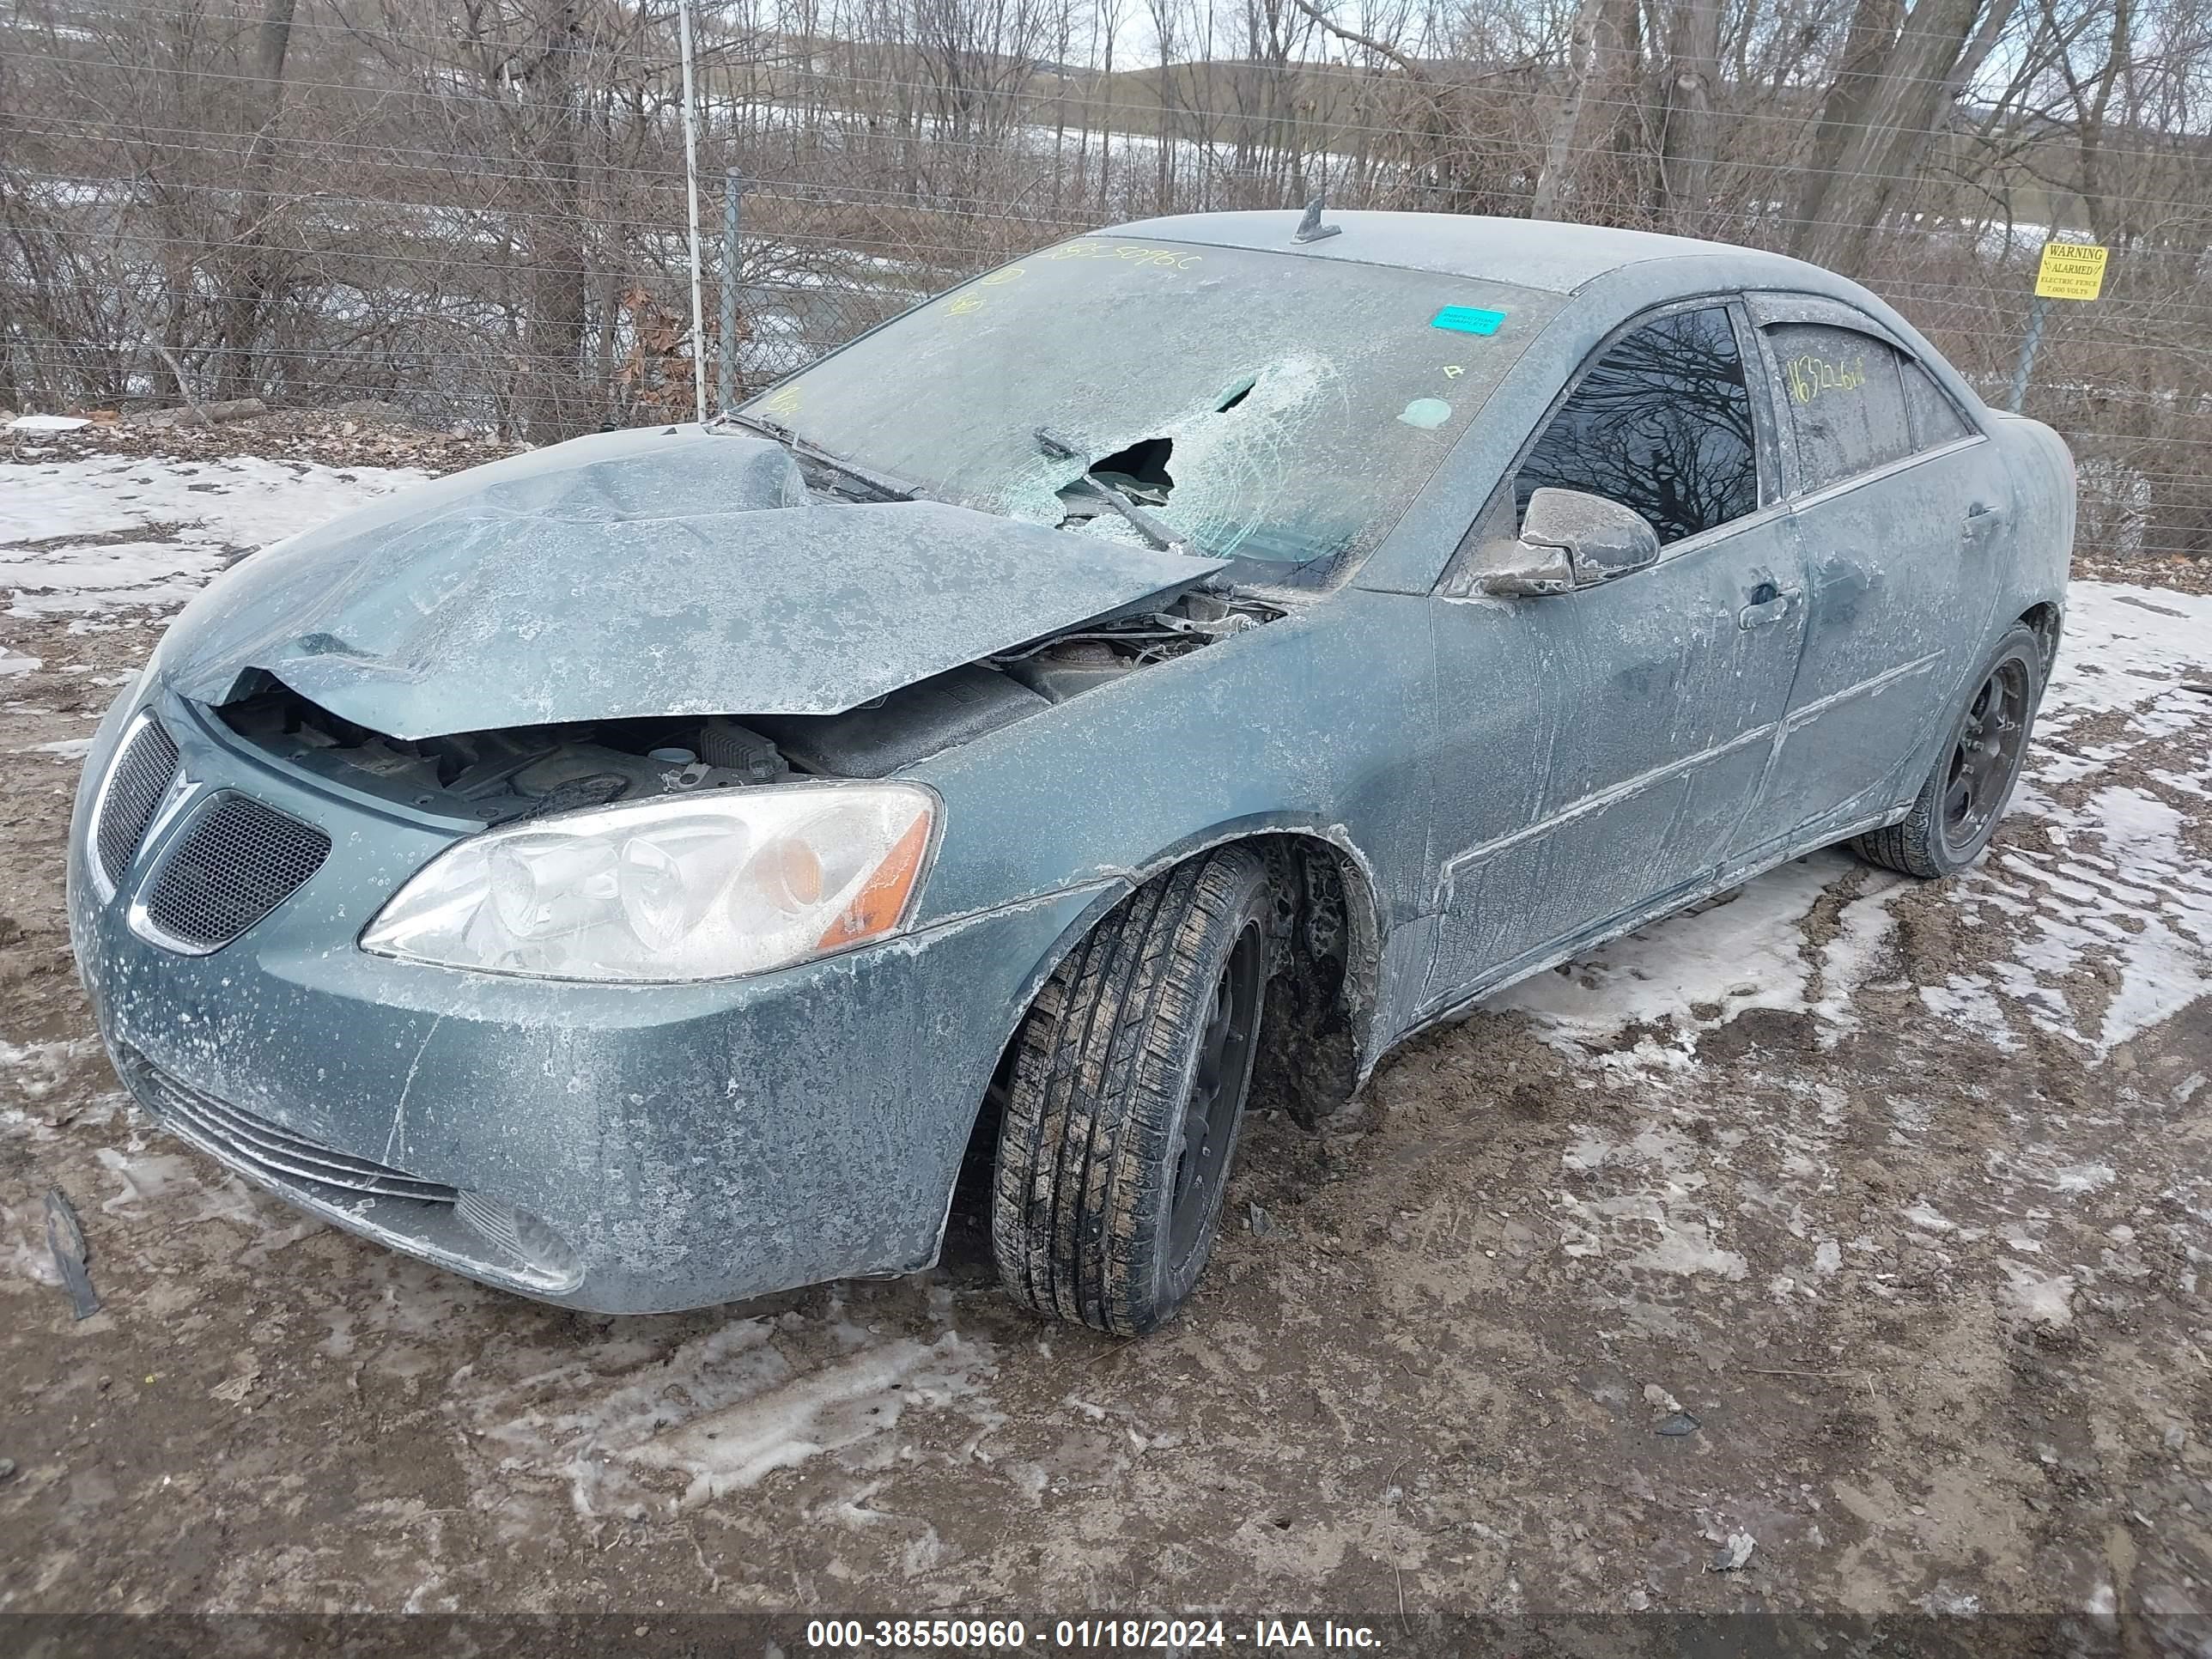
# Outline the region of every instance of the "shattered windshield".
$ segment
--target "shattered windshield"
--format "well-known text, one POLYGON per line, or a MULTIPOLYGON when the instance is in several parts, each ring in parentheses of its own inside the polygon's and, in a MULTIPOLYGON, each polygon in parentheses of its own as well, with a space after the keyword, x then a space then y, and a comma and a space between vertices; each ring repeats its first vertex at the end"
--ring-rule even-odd
POLYGON ((954 289, 801 373, 749 406, 825 449, 915 483, 924 494, 1019 520, 1125 540, 1148 541, 1145 520, 1207 556, 1327 568, 1373 547, 1424 483, 1504 372, 1563 301, 1559 295, 1507 285, 1329 258, 1156 240, 1090 237, 1048 248, 954 289))

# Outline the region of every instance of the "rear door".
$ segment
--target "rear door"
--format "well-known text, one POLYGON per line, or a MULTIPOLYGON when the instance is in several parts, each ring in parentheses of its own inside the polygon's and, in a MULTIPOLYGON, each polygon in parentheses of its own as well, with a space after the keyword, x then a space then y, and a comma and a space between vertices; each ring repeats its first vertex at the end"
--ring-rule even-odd
POLYGON ((1802 578, 1773 460, 1769 400, 1751 375, 1747 323, 1728 301, 1711 298, 1646 314, 1601 346, 1554 408, 1473 532, 1432 602, 1439 702, 1431 844, 1440 877, 1438 944, 1424 1003, 1431 1012, 1709 879, 1757 795, 1796 667, 1803 627, 1802 578), (1480 595, 1480 550, 1512 538, 1533 489, 1549 485, 1601 495, 1637 510, 1659 532, 1662 556, 1655 566, 1574 592, 1508 600, 1480 595))
POLYGON ((1916 765, 1979 643, 1990 636, 1990 613, 2001 585, 1991 579, 2013 506, 2008 479, 1996 447, 1931 374, 1875 321, 1836 301, 1803 296, 1752 296, 1762 358, 1783 416, 1781 434, 1807 577, 1806 647, 1765 791, 1732 847, 1732 861, 1749 866, 1790 848, 1836 836, 1910 799, 1921 781, 1916 765))

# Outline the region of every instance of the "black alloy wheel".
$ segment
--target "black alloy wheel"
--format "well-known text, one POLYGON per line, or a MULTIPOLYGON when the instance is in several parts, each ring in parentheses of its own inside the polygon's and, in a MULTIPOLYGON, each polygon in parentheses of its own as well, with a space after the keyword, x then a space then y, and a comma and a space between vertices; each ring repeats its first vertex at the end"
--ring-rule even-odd
POLYGON ((1970 702, 1954 742, 1946 770, 1942 802, 1942 828, 1946 850, 1956 857, 1971 857, 1984 840, 2008 797, 2021 763, 2032 717, 2032 690, 2028 665, 2016 658, 2007 658, 1990 672, 1970 702))
POLYGON ((1996 830, 2026 762, 2045 671, 2045 641, 2024 623, 2008 629, 1972 682, 1972 689, 1937 751, 1934 765, 1903 819, 1855 836, 1849 843, 1854 852, 1871 863, 1925 879, 1955 874, 1978 857, 1996 830))
POLYGON ((1238 1117, 1249 1087, 1265 976, 1267 945, 1257 920, 1248 920, 1218 978, 1210 1000, 1189 1097, 1186 1103, 1173 1182, 1170 1249, 1179 1258, 1188 1255, 1218 1211, 1218 1189, 1225 1176, 1238 1117))

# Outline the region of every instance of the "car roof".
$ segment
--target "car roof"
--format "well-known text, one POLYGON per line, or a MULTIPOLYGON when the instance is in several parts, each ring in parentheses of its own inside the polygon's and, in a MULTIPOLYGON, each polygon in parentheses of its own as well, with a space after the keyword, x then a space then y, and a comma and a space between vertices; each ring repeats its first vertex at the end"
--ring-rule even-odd
POLYGON ((1723 256, 1741 265, 1742 283, 1803 286, 1808 275, 1818 274, 1821 289, 1833 288, 1837 278, 1796 259, 1735 245, 1634 230, 1560 222, 1420 212, 1371 210, 1324 211, 1323 223, 1340 227, 1340 234, 1301 245, 1291 239, 1302 213, 1294 210, 1204 213, 1164 216, 1114 226, 1099 234, 1137 235, 1213 246, 1287 252, 1476 278, 1569 295, 1625 265, 1673 258, 1723 256))

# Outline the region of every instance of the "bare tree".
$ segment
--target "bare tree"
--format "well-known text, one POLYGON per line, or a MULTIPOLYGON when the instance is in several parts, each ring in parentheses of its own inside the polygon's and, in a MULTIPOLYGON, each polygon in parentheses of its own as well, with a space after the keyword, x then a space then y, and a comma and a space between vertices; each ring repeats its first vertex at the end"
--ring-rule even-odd
MULTIPOLYGON (((1985 386, 2008 374, 2034 247, 2048 228, 2101 237, 2115 249, 2107 299, 2052 315, 2030 408, 2061 424, 2081 459, 2085 534, 2143 553, 2212 553, 2212 479, 2195 465, 2211 422, 2212 0, 698 0, 703 170, 744 169, 747 239, 733 267, 738 387, 757 388, 944 284, 1049 240, 1152 212, 1293 205, 1325 180, 1333 204, 1543 216, 1707 234, 1790 249, 1874 281, 1985 386)), ((539 440, 668 413, 703 342, 689 338, 673 0, 9 0, 0 49, 0 402, 72 406, 155 405, 250 396, 294 404, 373 398, 539 440)))

